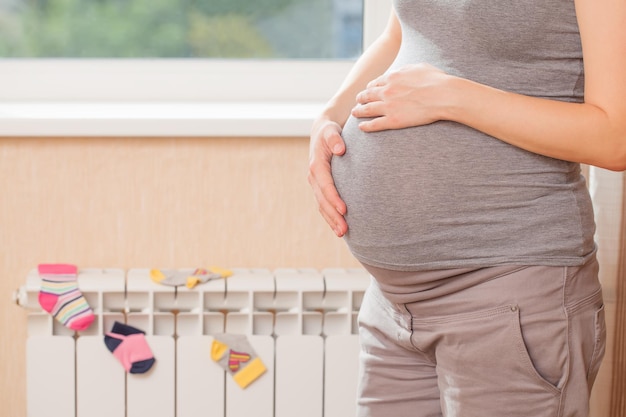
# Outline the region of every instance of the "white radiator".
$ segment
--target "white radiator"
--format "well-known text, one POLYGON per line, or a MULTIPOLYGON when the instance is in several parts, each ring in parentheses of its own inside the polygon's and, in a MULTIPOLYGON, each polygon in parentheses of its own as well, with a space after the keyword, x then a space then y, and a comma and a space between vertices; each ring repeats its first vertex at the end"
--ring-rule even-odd
POLYGON ((232 269, 234 276, 199 285, 192 289, 168 287, 151 282, 148 269, 81 269, 78 276, 79 287, 96 314, 96 320, 86 331, 75 334, 41 310, 38 304, 40 282, 36 269, 28 275, 26 284, 16 292, 17 303, 29 309, 27 352, 27 407, 28 417, 336 417, 354 417, 358 369, 358 346, 356 316, 370 278, 363 269, 276 269, 232 269), (268 371, 245 389, 240 388, 224 370, 210 359, 211 335, 219 333, 245 334, 268 371), (116 320, 144 330, 157 363, 146 374, 127 374, 102 341, 104 333, 110 330, 116 320))

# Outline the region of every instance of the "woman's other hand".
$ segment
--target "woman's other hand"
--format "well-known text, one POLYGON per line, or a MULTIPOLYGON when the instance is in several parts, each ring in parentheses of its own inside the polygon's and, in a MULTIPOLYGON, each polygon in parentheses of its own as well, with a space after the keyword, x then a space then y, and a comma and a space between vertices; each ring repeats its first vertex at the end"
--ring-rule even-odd
POLYGON ((362 131, 370 132, 424 125, 440 120, 448 103, 448 80, 453 78, 441 70, 427 64, 417 64, 405 66, 396 71, 381 76, 369 83, 366 89, 359 93, 356 97, 358 104, 352 111, 352 115, 358 118, 366 118, 371 119, 358 124, 362 131))
POLYGON ((341 126, 337 123, 321 117, 313 125, 310 141, 309 168, 308 179, 318 204, 318 208, 323 217, 338 237, 342 237, 347 231, 347 224, 344 217, 346 213, 346 206, 340 197, 334 183, 331 172, 331 160, 334 154, 338 156, 345 154, 345 145, 341 135, 341 126))

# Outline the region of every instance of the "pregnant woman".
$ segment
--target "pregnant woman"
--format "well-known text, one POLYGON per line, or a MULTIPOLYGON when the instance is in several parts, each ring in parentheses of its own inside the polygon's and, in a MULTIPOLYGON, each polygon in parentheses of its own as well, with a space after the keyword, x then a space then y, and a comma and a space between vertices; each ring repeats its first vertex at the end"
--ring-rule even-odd
POLYGON ((311 137, 309 179, 323 217, 373 277, 360 311, 361 377, 358 398, 359 417, 587 417, 590 392, 604 353, 605 337, 602 292, 598 279, 593 208, 579 164, 584 163, 614 170, 626 170, 626 3, 612 0, 490 0, 396 0, 386 30, 362 56, 314 124, 311 137))

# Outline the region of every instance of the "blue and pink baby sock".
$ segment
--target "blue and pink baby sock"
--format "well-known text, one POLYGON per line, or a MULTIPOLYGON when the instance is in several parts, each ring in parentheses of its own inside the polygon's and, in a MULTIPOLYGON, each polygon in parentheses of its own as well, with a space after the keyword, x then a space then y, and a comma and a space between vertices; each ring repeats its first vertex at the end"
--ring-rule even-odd
POLYGON ((147 372, 155 362, 153 354, 145 338, 145 332, 137 328, 115 321, 111 332, 105 334, 104 341, 106 346, 119 361, 127 372, 135 374, 147 372))

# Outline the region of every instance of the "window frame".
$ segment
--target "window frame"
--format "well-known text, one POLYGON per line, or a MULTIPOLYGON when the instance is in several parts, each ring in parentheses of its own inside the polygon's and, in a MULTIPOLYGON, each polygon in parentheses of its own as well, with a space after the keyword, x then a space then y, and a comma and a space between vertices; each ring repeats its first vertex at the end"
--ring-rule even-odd
MULTIPOLYGON (((110 102, 129 101, 210 101, 214 102, 275 101, 287 102, 300 101, 325 101, 334 93, 355 61, 276 60, 161 59, 0 59, 0 101, 105 101, 110 102)), ((385 27, 391 5, 391 0, 364 0, 364 48, 368 47, 385 27)))

